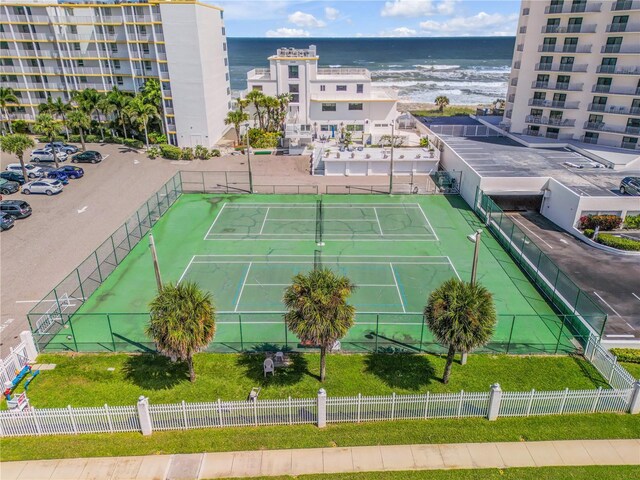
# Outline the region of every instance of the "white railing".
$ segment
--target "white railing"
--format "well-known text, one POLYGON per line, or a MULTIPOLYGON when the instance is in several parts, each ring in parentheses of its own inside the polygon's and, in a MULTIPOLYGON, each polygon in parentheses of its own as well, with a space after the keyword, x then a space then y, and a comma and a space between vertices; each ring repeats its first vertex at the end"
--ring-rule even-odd
POLYGON ((438 135, 461 137, 483 137, 502 136, 501 133, 485 125, 432 125, 428 127, 432 132, 438 135))
POLYGON ((0 382, 3 387, 6 382, 10 382, 14 379, 16 371, 20 371, 23 367, 29 363, 29 360, 26 348, 26 343, 23 341, 14 348, 10 348, 10 354, 5 358, 0 361, 0 382))
POLYGON ((370 71, 364 68, 345 68, 336 67, 332 68, 317 68, 317 75, 327 75, 336 76, 347 75, 364 76, 370 79, 370 71))
POLYGON ((630 389, 636 380, 631 374, 618 364, 616 356, 606 349, 598 342, 597 338, 591 335, 588 340, 584 354, 585 358, 590 361, 610 385, 615 389, 630 389))

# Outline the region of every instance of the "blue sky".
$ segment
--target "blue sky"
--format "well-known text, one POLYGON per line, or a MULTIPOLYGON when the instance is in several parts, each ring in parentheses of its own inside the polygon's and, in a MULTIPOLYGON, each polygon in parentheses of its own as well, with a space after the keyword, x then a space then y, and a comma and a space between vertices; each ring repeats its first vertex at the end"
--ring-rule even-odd
POLYGON ((520 0, 302 0, 223 0, 219 1, 205 0, 225 8, 227 35, 231 37, 343 37, 348 36, 375 37, 451 36, 515 36, 520 0))

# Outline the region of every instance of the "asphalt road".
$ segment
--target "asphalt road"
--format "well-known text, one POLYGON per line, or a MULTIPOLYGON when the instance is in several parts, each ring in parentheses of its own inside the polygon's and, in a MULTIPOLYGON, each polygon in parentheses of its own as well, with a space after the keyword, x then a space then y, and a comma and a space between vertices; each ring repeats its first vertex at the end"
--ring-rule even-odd
POLYGON ((545 253, 584 291, 609 315, 604 334, 604 340, 613 341, 640 341, 640 256, 627 256, 605 252, 590 246, 567 233, 538 213, 533 212, 509 213, 510 217, 519 225, 536 245, 545 253))

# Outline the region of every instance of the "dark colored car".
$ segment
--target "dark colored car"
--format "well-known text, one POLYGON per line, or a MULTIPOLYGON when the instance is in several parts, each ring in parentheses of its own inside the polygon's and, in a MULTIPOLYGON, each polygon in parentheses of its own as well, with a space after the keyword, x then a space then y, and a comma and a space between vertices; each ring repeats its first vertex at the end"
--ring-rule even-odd
POLYGON ((77 154, 72 157, 72 163, 97 163, 102 161, 102 156, 99 152, 95 151, 86 151, 81 153, 77 154))
POLYGON ((0 194, 4 195, 8 195, 16 192, 19 190, 20 186, 17 182, 15 182, 0 178, 0 194))
POLYGON ((66 173, 62 172, 58 170, 54 169, 54 170, 50 171, 46 174, 46 178, 59 180, 61 182, 65 185, 68 184, 68 180, 69 178, 66 173))
POLYGON ((0 178, 10 181, 16 182, 20 185, 22 185, 26 183, 23 175, 20 173, 13 171, 3 171, 1 172, 0 173, 0 178))
POLYGON ((84 170, 80 167, 70 165, 66 165, 57 169, 56 171, 62 172, 66 174, 69 178, 71 178, 75 179, 83 177, 84 174, 84 170))
POLYGON ((4 231, 9 229, 13 227, 14 225, 15 218, 11 215, 7 213, 0 213, 0 230, 4 231))
POLYGON ((619 190, 621 194, 637 195, 640 196, 640 177, 625 177, 620 184, 619 190))
POLYGON ((20 200, 2 200, 0 203, 0 213, 5 213, 10 215, 18 219, 25 218, 32 214, 32 210, 30 206, 26 201, 20 200))

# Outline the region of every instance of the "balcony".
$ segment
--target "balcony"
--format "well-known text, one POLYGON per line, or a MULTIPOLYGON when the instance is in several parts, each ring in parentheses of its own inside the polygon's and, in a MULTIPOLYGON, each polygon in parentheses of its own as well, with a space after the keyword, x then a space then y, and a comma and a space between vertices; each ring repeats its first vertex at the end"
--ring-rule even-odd
POLYGON ((596 24, 575 24, 573 25, 562 26, 556 25, 546 25, 541 28, 541 33, 546 34, 564 34, 587 33, 595 33, 596 29, 596 24))
POLYGON ((593 93, 606 93, 616 95, 627 95, 640 96, 640 87, 613 87, 609 85, 595 85, 591 88, 593 93))
POLYGON ((640 127, 622 126, 607 125, 605 122, 584 122, 584 129, 589 130, 603 132, 631 135, 635 136, 640 135, 640 127))
POLYGON ((640 24, 636 23, 628 24, 630 23, 617 23, 613 24, 608 24, 605 30, 609 33, 635 33, 640 32, 640 24))
POLYGON ((543 71, 566 72, 587 72, 587 64, 567 64, 539 63, 535 65, 535 71, 543 71))
POLYGON ((247 80, 271 80, 270 69, 266 68, 257 68, 250 70, 247 74, 247 80))
POLYGON ((575 119, 549 118, 551 117, 529 115, 525 117, 525 122, 528 123, 540 125, 547 125, 559 127, 571 127, 575 126, 575 119))
POLYGON ((544 9, 545 14, 561 14, 578 13, 582 13, 601 12, 602 3, 586 3, 588 4, 576 5, 558 5, 548 6, 544 9))
POLYGON ((583 143, 590 144, 598 144, 598 140, 600 140, 596 137, 593 137, 584 135, 580 137, 580 141, 583 143))
POLYGON ((26 82, 3 82, 3 86, 19 90, 23 89, 38 90, 67 90, 66 84, 62 83, 52 83, 50 82, 44 83, 28 81, 26 82))
POLYGON ((124 22, 121 16, 104 16, 100 17, 96 16, 85 16, 65 15, 53 17, 51 23, 56 24, 81 24, 92 25, 97 24, 120 25, 124 22))
POLYGON ((613 11, 636 10, 640 10, 640 1, 636 0, 618 0, 613 5, 611 10, 613 11))
POLYGON ((3 32, 0 36, 0 40, 4 41, 23 40, 30 40, 43 42, 44 41, 55 41, 55 36, 50 34, 38 33, 28 33, 16 32, 12 34, 9 32, 3 32))
POLYGON ((164 107, 164 111, 165 115, 174 115, 174 109, 171 107, 164 107))
POLYGON ((624 140, 621 144, 621 148, 625 149, 629 149, 633 150, 637 149, 638 145, 640 145, 639 143, 635 142, 624 142, 624 140))
POLYGON ((364 68, 317 68, 317 74, 318 76, 322 75, 327 76, 349 76, 364 77, 369 79, 371 78, 370 71, 364 68))
POLYGON ((0 72, 7 74, 37 74, 62 75, 62 67, 41 66, 43 67, 33 66, 24 66, 22 67, 14 65, 13 66, 5 65, 0 65, 0 72))
POLYGON ((520 69, 521 65, 521 62, 520 61, 516 61, 515 63, 514 61, 513 68, 516 69, 520 69))
POLYGON ((528 128, 524 128, 522 132, 523 135, 553 139, 558 140, 568 140, 573 139, 573 134, 561 134, 554 132, 541 132, 543 131, 528 128))
POLYGON ((10 14, 6 17, 6 21, 14 23, 24 23, 45 24, 50 24, 49 16, 29 15, 24 15, 10 14))
POLYGON ((636 45, 606 45, 601 48, 601 53, 605 54, 606 53, 634 54, 640 53, 640 44, 636 45))
POLYGON ((531 98, 528 103, 529 106, 533 106, 546 108, 567 109, 578 109, 580 102, 576 101, 569 102, 567 101, 557 101, 541 99, 537 99, 531 98))
POLYGON ((513 86, 517 86, 518 80, 517 76, 516 78, 512 78, 510 82, 510 85, 513 86))
POLYGON ((154 16, 148 15, 126 15, 124 20, 128 23, 144 23, 161 22, 159 15, 154 16))
POLYGON ((538 50, 539 52, 554 53, 591 53, 592 49, 592 45, 539 45, 538 50))
POLYGON ((609 74, 630 75, 640 75, 640 67, 636 66, 630 67, 623 67, 612 65, 601 65, 597 67, 596 73, 601 73, 609 74))
POLYGON ((560 91, 582 91, 584 84, 582 83, 560 83, 538 82, 532 82, 531 87, 535 89, 557 90, 560 91))
POLYGON ((640 107, 633 107, 617 106, 609 105, 595 104, 591 103, 588 107, 588 111, 595 112, 600 112, 609 114, 632 115, 636 116, 640 116, 640 107))

